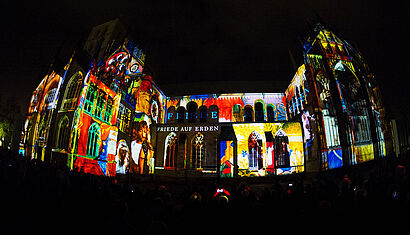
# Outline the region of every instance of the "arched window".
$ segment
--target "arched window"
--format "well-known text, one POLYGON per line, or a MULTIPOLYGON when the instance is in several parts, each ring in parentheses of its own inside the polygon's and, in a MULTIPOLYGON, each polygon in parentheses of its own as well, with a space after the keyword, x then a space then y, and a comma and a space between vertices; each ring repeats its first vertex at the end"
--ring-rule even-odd
POLYGON ((268 174, 273 174, 275 173, 274 166, 274 138, 272 134, 272 132, 268 131, 269 132, 265 132, 265 138, 266 142, 265 147, 265 155, 266 169, 268 174))
POLYGON ((255 103, 255 118, 257 122, 261 122, 265 121, 264 118, 264 106, 263 102, 258 101, 258 102, 255 103))
POLYGON ((245 105, 244 112, 244 121, 247 122, 252 122, 253 120, 253 110, 252 106, 248 105, 246 107, 245 105))
POLYGON ((106 97, 106 93, 101 90, 99 90, 98 93, 96 105, 93 115, 98 118, 101 119, 102 119, 104 110, 105 108, 107 95, 106 97))
POLYGON ((75 108, 78 102, 77 101, 80 94, 83 83, 83 76, 82 72, 78 71, 80 72, 75 73, 70 79, 68 83, 63 101, 62 108, 62 110, 70 110, 75 108))
POLYGON ((292 117, 297 115, 299 112, 298 107, 297 98, 298 97, 294 96, 292 98, 292 105, 293 113, 292 117))
POLYGON ((58 126, 58 130, 56 147, 62 149, 66 149, 68 148, 69 136, 69 130, 70 132, 69 124, 69 120, 67 116, 65 115, 64 117, 60 119, 58 126))
POLYGON ((274 150, 275 162, 275 167, 289 167, 290 165, 289 146, 289 141, 288 137, 285 132, 281 129, 276 133, 275 138, 275 146, 274 150))
POLYGON ((89 157, 93 158, 97 158, 99 155, 99 150, 101 143, 101 133, 99 125, 97 123, 93 123, 90 127, 88 132, 87 147, 86 155, 89 157))
POLYGON ((176 167, 177 150, 178 150, 177 136, 176 133, 172 132, 167 136, 165 143, 165 160, 164 165, 165 167, 169 167, 171 168, 176 167))
POLYGON ((204 164, 205 156, 205 147, 204 136, 199 132, 193 137, 192 142, 192 159, 191 157, 192 168, 197 169, 202 169, 204 164))
POLYGON ((219 109, 217 105, 213 105, 209 106, 209 122, 212 123, 218 123, 219 121, 219 109))
POLYGON ((111 122, 112 112, 113 102, 112 98, 109 97, 107 100, 107 103, 104 114, 104 121, 110 124, 111 122))
POLYGON ((57 88, 52 88, 54 89, 49 90, 46 95, 44 100, 45 104, 44 103, 45 107, 45 108, 49 109, 53 108, 53 102, 56 94, 57 88))
POLYGON ((285 102, 286 108, 286 114, 290 119, 291 117, 290 111, 291 113, 289 102, 290 104, 290 100, 286 100, 285 102))
POLYGON ((299 114, 302 110, 303 106, 302 107, 303 103, 301 96, 301 87, 299 86, 295 86, 296 93, 296 97, 298 112, 299 114))
POLYGON ((200 123, 206 123, 207 119, 207 107, 205 106, 201 106, 199 109, 199 117, 200 123))
MULTIPOLYGON (((178 152, 180 153, 179 156, 183 157, 184 160, 183 163, 184 168, 186 168, 187 160, 189 157, 187 150, 188 148, 188 141, 187 134, 185 133, 180 133, 178 137, 178 152)), ((178 159, 176 154, 175 159, 175 165, 178 165, 178 159)))
POLYGON ((91 114, 93 109, 94 103, 97 95, 97 91, 98 91, 95 85, 94 84, 90 84, 88 88, 88 89, 84 105, 84 111, 88 113, 89 114, 91 114))
POLYGON ((185 115, 186 111, 184 107, 179 107, 177 110, 177 123, 184 123, 185 119, 185 115))
POLYGON ((119 127, 119 130, 123 132, 128 134, 130 132, 130 128, 131 114, 131 110, 121 103, 120 103, 118 108, 117 123, 117 127, 119 127))
POLYGON ((271 104, 270 103, 267 107, 267 116, 268 122, 274 122, 275 120, 275 113, 274 109, 275 109, 273 105, 271 104))
POLYGON ((187 104, 188 118, 188 123, 195 123, 196 121, 197 115, 197 111, 198 105, 194 102, 190 102, 187 104))
POLYGON ((282 103, 280 103, 276 105, 276 111, 275 116, 276 114, 276 120, 279 121, 285 121, 287 120, 286 113, 286 109, 284 104, 282 103))
POLYGON ((232 109, 233 115, 233 120, 231 121, 236 122, 242 122, 243 120, 243 118, 241 114, 242 108, 240 104, 235 104, 232 109))
POLYGON ((253 131, 250 135, 248 139, 248 147, 249 153, 248 157, 249 161, 249 170, 258 170, 262 168, 263 168, 262 141, 260 134, 255 131, 253 131))
POLYGON ((295 97, 291 97, 291 99, 290 99, 288 104, 289 108, 289 117, 290 119, 295 115, 294 110, 294 100, 293 98, 295 97))
POLYGON ((168 106, 167 112, 166 123, 175 123, 177 114, 176 113, 175 106, 170 106, 169 108, 168 106))

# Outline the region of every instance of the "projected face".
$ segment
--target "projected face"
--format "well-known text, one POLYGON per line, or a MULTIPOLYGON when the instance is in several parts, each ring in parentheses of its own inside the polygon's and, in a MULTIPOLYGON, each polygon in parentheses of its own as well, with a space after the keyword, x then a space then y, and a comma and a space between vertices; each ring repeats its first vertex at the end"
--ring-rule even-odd
POLYGON ((148 126, 146 122, 144 121, 139 122, 141 123, 137 123, 137 128, 134 129, 133 134, 133 139, 137 141, 138 142, 142 142, 147 140, 148 138, 148 126))
POLYGON ((253 133, 251 133, 249 140, 249 146, 252 147, 256 147, 258 144, 257 140, 257 136, 253 133))
POLYGON ((125 147, 121 147, 119 150, 119 156, 122 161, 124 160, 128 153, 128 151, 125 147))

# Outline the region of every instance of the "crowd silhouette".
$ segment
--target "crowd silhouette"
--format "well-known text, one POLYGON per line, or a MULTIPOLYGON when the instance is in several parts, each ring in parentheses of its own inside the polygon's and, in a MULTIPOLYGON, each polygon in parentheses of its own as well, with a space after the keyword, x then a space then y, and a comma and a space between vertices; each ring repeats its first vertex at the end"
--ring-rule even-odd
POLYGON ((332 170, 308 176, 304 174, 287 177, 277 177, 261 182, 238 179, 227 181, 189 179, 183 178, 172 180, 159 179, 154 176, 142 177, 133 176, 103 177, 70 170, 27 158, 8 150, 0 149, 0 190, 1 216, 0 221, 3 231, 9 231, 15 234, 26 233, 53 234, 61 233, 100 234, 114 233, 119 234, 302 234, 347 234, 388 233, 399 232, 405 234, 409 230, 407 224, 409 218, 410 186, 409 175, 410 157, 408 153, 397 157, 386 157, 346 168, 332 170))

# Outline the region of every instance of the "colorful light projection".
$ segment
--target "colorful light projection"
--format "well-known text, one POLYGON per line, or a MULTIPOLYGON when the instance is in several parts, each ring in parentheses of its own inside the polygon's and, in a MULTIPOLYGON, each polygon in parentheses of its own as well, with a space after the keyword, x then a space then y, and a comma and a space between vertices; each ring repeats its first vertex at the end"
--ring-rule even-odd
POLYGON ((85 86, 80 97, 79 106, 74 116, 74 126, 71 138, 69 165, 85 172, 100 175, 113 176, 117 173, 124 174, 130 173, 143 174, 153 173, 154 163, 153 155, 154 149, 151 144, 150 125, 164 120, 165 113, 161 107, 165 107, 165 97, 153 82, 151 76, 142 74, 146 55, 130 41, 126 40, 117 50, 106 56, 102 61, 93 63, 85 79, 85 86), (133 110, 120 113, 119 108, 125 100, 133 110), (128 142, 124 139, 118 140, 118 136, 127 136, 128 142), (127 115, 126 121, 122 116, 117 119, 117 115, 127 115))
POLYGON ((157 123, 164 119, 166 113, 162 110, 165 105, 165 96, 155 84, 150 76, 142 73, 146 55, 141 50, 130 41, 126 40, 119 48, 109 55, 107 59, 94 64, 89 72, 101 81, 114 92, 122 94, 122 98, 135 108, 135 112, 148 114, 157 123))
POLYGON ((330 59, 339 59, 346 61, 351 60, 347 52, 346 54, 345 45, 346 41, 343 41, 333 33, 332 32, 325 29, 323 29, 318 33, 317 38, 325 52, 325 56, 330 59))
POLYGON ((52 115, 52 111, 55 107, 57 102, 61 79, 61 76, 52 71, 49 75, 45 76, 37 88, 33 93, 29 107, 28 116, 25 125, 25 129, 26 136, 24 137, 27 142, 25 152, 32 155, 32 158, 40 157, 43 161, 45 152, 43 147, 47 145, 48 135, 49 133, 52 115), (43 149, 39 153, 36 148, 43 149))
POLYGON ((322 162, 325 169, 330 168, 330 169, 342 166, 342 151, 350 165, 374 159, 375 152, 368 146, 378 145, 378 155, 384 156, 384 139, 381 131, 379 118, 377 114, 374 95, 371 88, 373 81, 368 80, 373 76, 367 74, 367 68, 360 54, 352 47, 333 33, 325 29, 321 28, 311 46, 316 50, 307 51, 307 61, 314 75, 315 87, 319 100, 319 105, 323 115, 323 128, 325 132, 325 138, 322 142, 322 162), (377 138, 373 137, 371 132, 372 120, 374 120, 373 126, 376 126, 376 132, 377 138), (347 133, 339 133, 340 126, 347 133))
POLYGON ((307 96, 309 95, 309 91, 305 86, 306 77, 305 76, 305 66, 303 63, 303 65, 299 67, 285 93, 287 110, 288 110, 290 116, 289 118, 296 116, 296 115, 301 113, 302 111, 306 109, 307 101, 307 96))
MULTIPOLYGON (((324 65, 321 65, 321 57, 313 56, 309 55, 310 60, 316 62, 311 64, 318 66, 314 68, 319 70, 318 71, 314 81, 316 92, 318 96, 318 101, 319 109, 322 115, 323 121, 316 124, 321 125, 324 130, 324 134, 320 138, 320 146, 322 153, 322 167, 325 169, 331 169, 343 166, 342 165, 342 157, 341 142, 337 123, 340 122, 336 113, 336 108, 334 104, 334 99, 338 97, 331 96, 330 83, 330 79, 324 71, 320 69, 324 65)), ((305 117, 309 118, 310 114, 306 112, 307 116, 305 117)), ((303 122, 303 116, 302 119, 303 122)))
POLYGON ((152 80, 152 77, 148 75, 143 75, 137 79, 133 80, 128 90, 130 95, 135 102, 131 105, 135 106, 135 112, 140 113, 144 113, 150 116, 155 123, 161 123, 165 117, 165 113, 163 109, 165 106, 166 99, 165 96, 155 84, 152 80))
POLYGON ((194 101, 198 107, 205 106, 209 108, 212 105, 216 105, 219 110, 219 123, 230 122, 257 121, 260 120, 283 121, 287 120, 286 109, 284 102, 284 93, 238 93, 236 94, 219 94, 197 95, 178 97, 172 97, 167 100, 167 109, 172 106, 176 107, 176 109, 180 107, 187 107, 187 104, 194 101), (258 104, 261 109, 257 108, 258 104), (248 118, 250 120, 244 120, 248 118))
MULTIPOLYGON (((220 157, 211 159, 213 163, 219 162, 220 177, 233 177, 234 170, 242 176, 261 176, 273 174, 286 174, 304 171, 305 157, 312 156, 312 152, 322 151, 322 167, 325 169, 341 167, 347 158, 351 164, 364 162, 385 154, 383 133, 381 131, 382 106, 375 82, 359 52, 331 32, 320 26, 314 30, 315 34, 304 45, 305 65, 300 66, 285 93, 245 93, 197 95, 178 97, 166 97, 144 71, 145 54, 127 38, 117 49, 106 54, 101 61, 94 61, 85 77, 78 72, 80 98, 66 99, 60 111, 73 112, 73 123, 69 123, 67 117, 64 125, 71 134, 68 154, 71 167, 93 174, 108 175, 134 173, 141 174, 154 173, 154 147, 151 143, 150 129, 152 124, 165 124, 172 117, 172 122, 181 123, 209 122, 232 123, 238 141, 219 141, 220 157), (278 121, 294 120, 301 117, 304 140, 300 123, 274 123, 278 121)), ((35 153, 43 159, 49 131, 52 124, 52 113, 57 103, 62 80, 58 74, 53 72, 44 78, 34 93, 25 127, 26 153, 35 157, 35 153)), ((165 166, 173 169, 179 148, 167 155, 172 146, 177 146, 176 133, 171 132, 166 140, 172 143, 164 149, 165 166)), ((195 159, 203 154, 201 146, 198 141, 197 148, 195 159)), ((72 60, 64 69, 66 73, 72 60)), ((199 132, 198 137, 207 138, 199 132)), ((59 153, 67 153, 65 148, 59 153)))
POLYGON ((98 62, 94 62, 91 68, 91 73, 95 75, 100 80, 116 92, 120 89, 123 91, 127 91, 130 86, 131 82, 137 77, 141 75, 143 71, 143 67, 145 59, 145 54, 136 46, 129 40, 125 39, 124 43, 116 50, 110 54, 108 54, 105 58, 98 62))
POLYGON ((116 173, 119 174, 125 174, 129 172, 130 156, 130 151, 127 142, 124 140, 120 140, 117 145, 117 149, 115 158, 116 166, 116 173))
POLYGON ((145 116, 144 120, 136 121, 134 123, 131 145, 130 150, 131 148, 131 154, 129 168, 129 173, 144 174, 153 174, 154 164, 154 148, 151 143, 150 128, 150 124, 147 116, 145 116))
MULTIPOLYGON (((101 175, 113 176, 117 173, 124 174, 152 174, 154 167, 154 148, 151 144, 150 125, 150 118, 144 114, 137 115, 132 124, 132 137, 129 145, 124 139, 118 141, 118 127, 114 125, 110 125, 97 119, 83 111, 80 115, 76 133, 78 141, 75 155, 75 159, 73 159, 74 167, 83 172, 101 175)), ((113 116, 113 120, 117 120, 113 116)))
POLYGON ((304 172, 304 155, 302 133, 302 129, 300 123, 294 122, 287 122, 285 123, 261 123, 239 124, 233 124, 233 128, 237 139, 237 148, 238 158, 237 163, 240 176, 264 176, 272 174, 287 174, 304 172))
POLYGON ((342 152, 341 148, 337 148, 339 149, 335 149, 329 150, 328 157, 327 155, 328 161, 328 168, 331 169, 339 168, 343 166, 342 152))
POLYGON ((233 158, 234 152, 233 153, 234 147, 234 142, 232 141, 220 141, 220 155, 221 153, 220 160, 220 176, 223 178, 232 178, 234 173, 234 156, 233 158))
POLYGON ((117 98, 116 94, 109 89, 98 80, 91 78, 91 81, 99 84, 95 87, 93 83, 89 83, 89 89, 84 89, 87 98, 81 97, 80 107, 83 107, 83 112, 77 110, 75 117, 75 124, 73 133, 71 146, 76 146, 71 150, 73 154, 71 159, 71 167, 87 173, 100 175, 115 176, 115 171, 116 143, 119 129, 110 122, 117 119, 107 113, 112 109, 116 110, 119 102, 114 102, 114 107, 107 108, 107 97, 103 97, 106 93, 110 99, 113 96, 117 98), (111 118, 104 118, 108 114, 111 118))
POLYGON ((29 107, 29 113, 46 111, 48 109, 55 108, 55 104, 57 100, 57 95, 60 82, 61 76, 57 74, 53 71, 50 75, 45 76, 36 89, 33 94, 29 107))
POLYGON ((304 110, 301 116, 302 125, 304 134, 305 156, 308 157, 312 156, 312 152, 313 142, 315 139, 315 134, 313 130, 312 125, 315 124, 316 121, 312 114, 311 116, 310 113, 307 109, 305 112, 304 110))

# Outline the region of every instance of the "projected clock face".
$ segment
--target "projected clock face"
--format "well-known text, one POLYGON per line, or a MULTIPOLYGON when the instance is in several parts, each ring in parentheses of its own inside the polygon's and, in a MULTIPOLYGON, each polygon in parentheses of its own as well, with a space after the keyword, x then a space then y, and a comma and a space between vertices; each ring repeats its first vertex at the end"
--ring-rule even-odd
POLYGON ((151 106, 151 113, 153 120, 157 121, 155 122, 159 121, 157 120, 158 118, 158 105, 156 101, 154 100, 153 99, 151 106))
POLYGON ((140 66, 136 63, 135 62, 132 66, 131 64, 130 71, 130 72, 134 73, 138 71, 139 67, 140 66))

